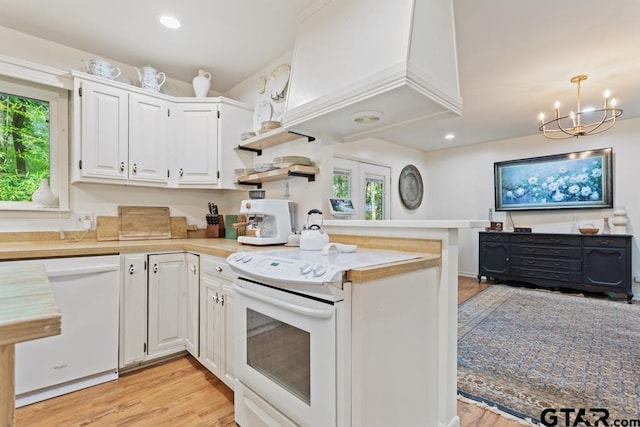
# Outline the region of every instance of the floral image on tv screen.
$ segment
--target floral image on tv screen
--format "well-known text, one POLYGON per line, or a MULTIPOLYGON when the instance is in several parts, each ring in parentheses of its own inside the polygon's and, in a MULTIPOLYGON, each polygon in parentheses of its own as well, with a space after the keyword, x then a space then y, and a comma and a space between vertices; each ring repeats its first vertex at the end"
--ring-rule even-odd
POLYGON ((594 208, 611 208, 613 204, 612 177, 612 148, 602 149, 508 161, 494 163, 495 205, 497 211, 514 210, 594 208))

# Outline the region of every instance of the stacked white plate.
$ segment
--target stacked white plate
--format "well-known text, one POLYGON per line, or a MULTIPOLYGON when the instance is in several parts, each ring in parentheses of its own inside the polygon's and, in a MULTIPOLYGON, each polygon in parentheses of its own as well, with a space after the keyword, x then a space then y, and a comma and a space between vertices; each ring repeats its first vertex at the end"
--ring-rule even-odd
POLYGON ((255 163, 254 166, 255 172, 264 172, 276 169, 280 168, 279 167, 272 163, 255 163))
POLYGON ((292 165, 303 165, 308 166, 312 164, 311 159, 307 157, 301 156, 283 156, 281 157, 277 157, 273 159, 273 164, 280 168, 288 167, 292 165))
POLYGON ((234 169, 235 174, 238 175, 242 176, 243 175, 249 175, 254 173, 256 171, 252 168, 236 168, 238 169, 234 169))

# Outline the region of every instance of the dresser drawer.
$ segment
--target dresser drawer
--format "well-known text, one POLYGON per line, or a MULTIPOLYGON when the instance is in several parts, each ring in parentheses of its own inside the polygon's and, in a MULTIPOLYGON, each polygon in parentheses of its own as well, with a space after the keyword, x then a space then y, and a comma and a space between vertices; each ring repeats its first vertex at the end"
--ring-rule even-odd
POLYGON ((483 242, 498 242, 505 243, 509 242, 510 235, 508 234, 504 234, 501 232, 494 232, 492 233, 480 233, 480 241, 483 242))
POLYGON ((544 256, 579 259, 581 256, 581 250, 580 246, 574 247, 537 246, 520 244, 511 244, 511 254, 544 256))
POLYGON ((604 235, 598 236, 586 236, 583 238, 584 246, 595 247, 603 247, 624 248, 626 247, 628 238, 617 237, 604 235))
POLYGON ((512 244, 513 243, 544 244, 545 245, 549 244, 563 246, 567 245, 570 246, 580 246, 581 240, 581 236, 561 235, 551 235, 525 234, 527 235, 519 234, 514 234, 511 239, 512 244))
POLYGON ((574 271, 581 272, 581 260, 577 259, 566 259, 544 258, 538 258, 526 256, 514 255, 510 258, 511 266, 529 267, 535 269, 539 269, 565 271, 574 271))
POLYGON ((531 279, 540 279, 559 282, 576 283, 581 283, 581 272, 568 272, 556 271, 536 270, 518 267, 513 267, 511 271, 513 279, 518 280, 527 281, 531 279))

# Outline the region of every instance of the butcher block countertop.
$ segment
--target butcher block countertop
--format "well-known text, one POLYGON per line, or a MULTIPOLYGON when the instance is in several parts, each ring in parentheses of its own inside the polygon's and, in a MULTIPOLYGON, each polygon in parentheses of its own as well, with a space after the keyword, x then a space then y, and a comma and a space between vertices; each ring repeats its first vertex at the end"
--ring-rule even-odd
POLYGON ((0 265, 0 424, 4 426, 13 426, 15 422, 14 412, 15 400, 15 343, 61 334, 61 316, 43 265, 17 266, 4 266, 0 265))
MULTIPOLYGON (((118 241, 96 241, 94 231, 77 241, 82 234, 68 234, 64 240, 60 239, 58 233, 50 232, 35 233, 8 233, 0 234, 0 260, 8 260, 114 254, 137 253, 149 253, 167 251, 188 251, 225 258, 234 252, 272 249, 274 246, 261 246, 243 245, 232 239, 192 237, 184 239, 136 240, 118 241)), ((348 235, 330 235, 330 241, 348 244, 355 244, 362 248, 418 253, 422 257, 411 260, 371 267, 351 270, 348 274, 348 279, 358 283, 398 274, 403 272, 440 265, 441 251, 441 244, 440 240, 358 236, 348 235)))
POLYGON ((54 296, 45 271, 44 266, 35 265, 27 266, 4 266, 0 265, 0 345, 12 344, 33 339, 59 334, 61 330, 61 317, 54 296))

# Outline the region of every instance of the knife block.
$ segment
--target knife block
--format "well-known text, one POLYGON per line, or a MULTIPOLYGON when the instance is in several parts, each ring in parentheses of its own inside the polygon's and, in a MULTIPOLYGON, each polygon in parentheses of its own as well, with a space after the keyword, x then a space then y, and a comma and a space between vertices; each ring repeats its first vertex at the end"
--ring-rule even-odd
POLYGON ((206 232, 207 237, 210 238, 224 238, 225 236, 225 230, 224 221, 222 216, 219 216, 219 223, 217 224, 207 225, 206 232))

